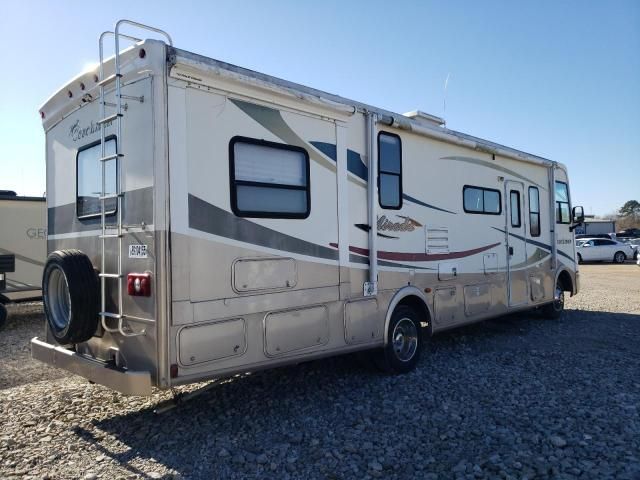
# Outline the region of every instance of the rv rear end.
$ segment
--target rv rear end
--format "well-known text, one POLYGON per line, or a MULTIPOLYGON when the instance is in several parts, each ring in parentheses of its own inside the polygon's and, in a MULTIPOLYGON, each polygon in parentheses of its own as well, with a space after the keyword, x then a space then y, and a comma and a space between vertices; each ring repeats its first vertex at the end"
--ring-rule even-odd
POLYGON ((167 183, 166 158, 166 45, 162 42, 147 39, 119 53, 117 71, 114 58, 104 61, 102 65, 79 75, 50 98, 40 111, 46 136, 48 240, 49 257, 43 275, 43 296, 47 320, 46 337, 32 340, 32 357, 82 375, 91 380, 128 394, 150 394, 152 385, 166 385, 166 344, 163 333, 167 313, 165 237, 168 211, 165 189, 167 183))

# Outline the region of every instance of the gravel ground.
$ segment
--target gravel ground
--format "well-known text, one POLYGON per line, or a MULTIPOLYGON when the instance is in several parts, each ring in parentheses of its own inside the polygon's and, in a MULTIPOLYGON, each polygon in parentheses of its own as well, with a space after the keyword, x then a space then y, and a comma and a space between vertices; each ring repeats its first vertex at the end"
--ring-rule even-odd
POLYGON ((548 321, 535 314, 513 315, 434 336, 417 370, 405 376, 386 376, 364 368, 351 356, 303 364, 224 381, 189 402, 159 416, 152 413, 155 405, 169 395, 161 392, 149 398, 126 397, 29 360, 27 341, 42 329, 41 309, 34 305, 10 308, 10 321, 0 338, 0 478, 233 478, 314 479, 389 478, 640 479, 640 269, 635 265, 582 265, 582 294, 567 301, 567 313, 558 321, 548 321))

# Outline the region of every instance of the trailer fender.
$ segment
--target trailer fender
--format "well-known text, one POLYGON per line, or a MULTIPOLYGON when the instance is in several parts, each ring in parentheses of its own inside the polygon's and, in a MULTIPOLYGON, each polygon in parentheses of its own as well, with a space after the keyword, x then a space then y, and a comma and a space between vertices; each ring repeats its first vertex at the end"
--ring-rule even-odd
POLYGON ((432 324, 433 312, 430 304, 425 295, 421 290, 414 286, 405 286, 396 292, 390 302, 386 314, 384 328, 384 345, 386 346, 388 342, 388 330, 392 315, 396 307, 401 303, 416 302, 422 307, 424 313, 428 314, 426 320, 429 336, 432 332, 432 324))

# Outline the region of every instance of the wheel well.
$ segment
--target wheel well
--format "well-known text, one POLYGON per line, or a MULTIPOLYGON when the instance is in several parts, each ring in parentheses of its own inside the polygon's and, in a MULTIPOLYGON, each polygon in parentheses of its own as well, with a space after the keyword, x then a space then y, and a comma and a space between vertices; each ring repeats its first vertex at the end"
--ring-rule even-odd
POLYGON ((627 256, 625 252, 621 251, 617 251, 615 255, 619 254, 617 253, 622 253, 625 257, 626 260, 627 256))
POLYGON ((564 292, 565 291, 569 291, 573 296, 573 281, 568 271, 564 270, 559 274, 558 278, 558 282, 562 284, 564 292))
POLYGON ((409 306, 421 315, 422 321, 427 323, 427 326, 422 325, 424 330, 425 329, 431 334, 432 331, 431 318, 429 311, 423 300, 417 296, 413 295, 409 295, 405 297, 397 304, 395 308, 399 306, 404 305, 409 306))

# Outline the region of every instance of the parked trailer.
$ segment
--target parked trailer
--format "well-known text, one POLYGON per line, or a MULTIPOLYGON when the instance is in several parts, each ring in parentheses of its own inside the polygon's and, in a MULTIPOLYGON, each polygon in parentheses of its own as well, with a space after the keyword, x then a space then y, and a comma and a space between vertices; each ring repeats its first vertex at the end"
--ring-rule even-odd
POLYGON ((611 234, 615 235, 616 229, 616 224, 615 220, 585 219, 582 225, 581 225, 575 229, 575 233, 585 235, 592 235, 611 234))
POLYGON ((47 147, 48 260, 43 279, 47 337, 31 341, 33 357, 125 393, 148 395, 150 390, 368 349, 386 370, 400 373, 413 369, 429 334, 508 313, 541 306, 549 317, 562 314, 565 292, 578 293, 578 277, 572 229, 581 219, 580 207, 571 209, 568 175, 564 165, 445 128, 443 120, 420 112, 401 115, 172 47, 171 41, 141 40, 121 51, 122 26, 146 27, 123 19, 114 27, 116 56, 104 61, 101 46, 100 66, 73 79, 49 99, 41 109, 47 147))
POLYGON ((30 300, 39 299, 41 295, 41 284, 43 268, 47 257, 46 242, 46 206, 44 197, 18 196, 14 191, 0 190, 0 329, 6 321, 7 313, 4 305, 8 303, 30 300))

